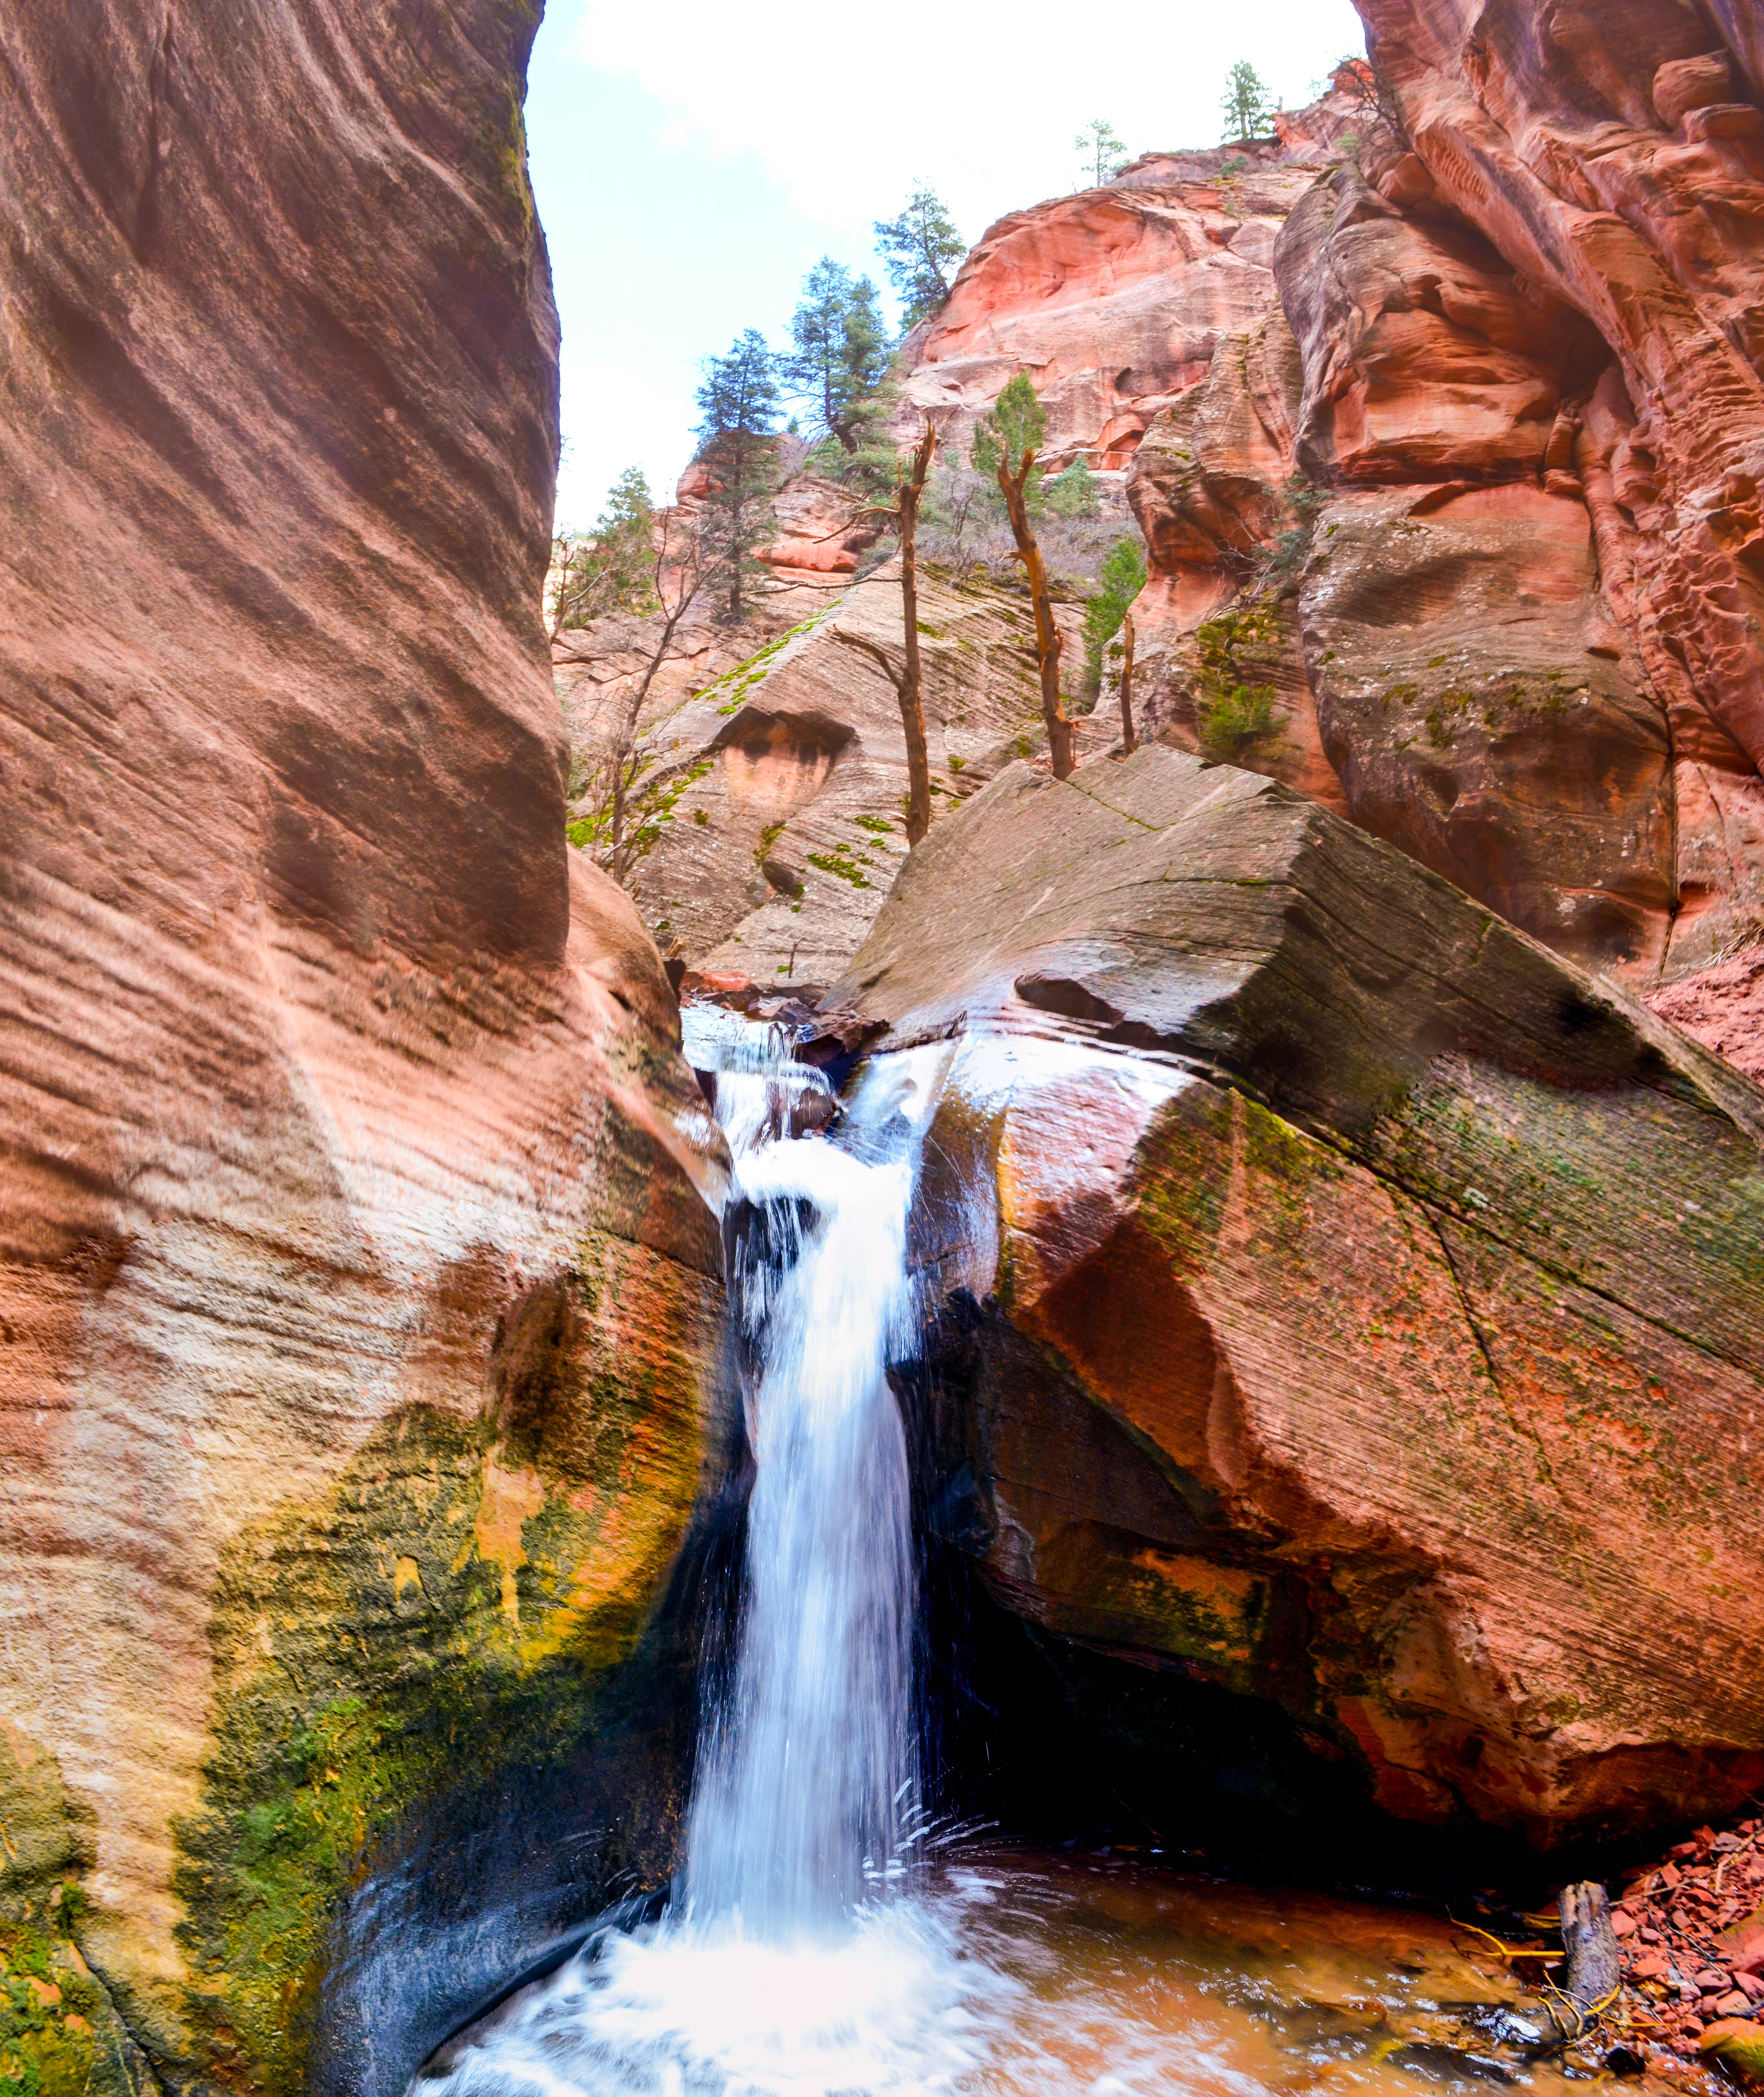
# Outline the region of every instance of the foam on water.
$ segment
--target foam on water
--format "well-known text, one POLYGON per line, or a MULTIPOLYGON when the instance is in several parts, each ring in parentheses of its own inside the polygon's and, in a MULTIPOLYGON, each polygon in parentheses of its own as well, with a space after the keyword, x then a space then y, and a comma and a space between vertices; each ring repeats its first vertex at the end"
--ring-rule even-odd
POLYGON ((765 1132, 790 1120, 790 1091, 821 1084, 817 1072, 725 1071, 718 1077, 718 1108, 735 1154, 736 1227, 731 1277, 738 1312, 760 1367, 748 1415, 756 1474, 748 1511, 745 1591, 734 1679, 721 1706, 709 1714, 688 1830, 685 1908, 700 1925, 721 1922, 774 1942, 827 1937, 900 1872, 918 1815, 910 1670, 913 1582, 907 1448, 886 1369, 910 1350, 914 1333, 905 1267, 905 1225, 936 1056, 894 1059, 867 1077, 847 1114, 848 1149, 824 1136, 765 1140, 765 1132))
POLYGON ((914 1345, 904 1238, 921 1141, 948 1053, 935 1048, 886 1059, 866 1072, 834 1137, 791 1132, 831 1117, 825 1079, 790 1060, 784 1040, 716 1013, 689 1014, 688 1052, 697 1067, 716 1070, 716 1108, 735 1165, 726 1222, 733 1305, 756 1368, 746 1394, 748 1437, 755 1465, 733 1679, 704 1721, 680 1898, 654 1929, 613 1936, 503 2014, 459 2055, 449 2078, 459 2092, 777 2094, 777 2097, 952 2090, 981 2056, 977 2001, 1009 1989, 1000 1977, 957 1959, 948 1923, 900 1897, 921 1819, 912 1714, 913 1567, 905 1435, 886 1372, 914 1345))

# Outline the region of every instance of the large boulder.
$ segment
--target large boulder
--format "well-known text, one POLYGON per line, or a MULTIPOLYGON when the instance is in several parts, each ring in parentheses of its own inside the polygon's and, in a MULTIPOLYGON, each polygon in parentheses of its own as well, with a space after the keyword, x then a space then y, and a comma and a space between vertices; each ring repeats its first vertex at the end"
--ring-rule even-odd
POLYGON ((698 1105, 658 957, 628 901, 566 853, 562 739, 537 618, 557 440, 555 321, 525 167, 519 106, 534 11, 494 0, 382 9, 169 8, 159 0, 46 1, 8 22, 5 135, 7 557, 0 574, 0 1942, 12 1975, 0 2014, 0 2079, 42 2090, 394 2088, 492 1977, 597 1901, 611 1872, 666 1870, 676 1770, 619 1685, 666 1580, 694 1494, 719 1285, 698 1105))
POLYGON ((916 1225, 955 1421, 926 1499, 1006 1606, 1072 1642, 1278 1704, 1324 1752, 1356 1759, 1384 1807, 1424 1821, 1474 1816, 1541 1840, 1733 1806, 1764 1779, 1764 1528, 1753 1478, 1764 1421, 1764 1093, 1608 985, 1564 962, 1412 860, 1267 779, 1154 747, 1084 766, 1066 783, 1013 766, 915 851, 837 993, 949 1062, 916 1225))

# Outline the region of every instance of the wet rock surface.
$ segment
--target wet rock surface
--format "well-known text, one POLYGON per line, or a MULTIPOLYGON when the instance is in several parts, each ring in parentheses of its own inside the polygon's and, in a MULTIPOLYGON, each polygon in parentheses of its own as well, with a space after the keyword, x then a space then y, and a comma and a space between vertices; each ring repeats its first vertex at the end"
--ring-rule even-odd
POLYGON ((1574 970, 1410 860, 1267 781, 1153 748, 1056 782, 1013 768, 916 853, 839 989, 899 1042, 950 1036, 954 1059, 920 1219, 928 1280, 941 1302, 958 1438, 946 1451, 944 1520, 1006 1605, 1071 1640, 1274 1701, 1361 1763, 1382 1806, 1421 1820, 1472 1815, 1548 1840, 1737 1803, 1764 1775, 1764 1712, 1753 1693, 1755 1510, 1735 1446, 1764 1428, 1757 1332, 1764 1095, 1603 983, 1574 970), (1718 1620, 1723 1665, 1701 1657, 1718 1620))

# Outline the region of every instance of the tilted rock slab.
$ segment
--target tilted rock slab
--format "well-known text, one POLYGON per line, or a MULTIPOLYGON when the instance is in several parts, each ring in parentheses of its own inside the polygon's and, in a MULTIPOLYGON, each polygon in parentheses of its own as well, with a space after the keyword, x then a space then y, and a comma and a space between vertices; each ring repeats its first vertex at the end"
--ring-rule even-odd
MULTIPOLYGON (((905 856, 906 746, 896 685, 904 650, 899 567, 892 562, 660 716, 638 744, 646 764, 637 818, 650 827, 631 884, 645 919, 662 946, 680 951, 692 966, 738 970, 764 987, 825 986, 841 973, 864 939, 905 856)), ((936 817, 1011 763, 1045 744, 1028 597, 982 576, 956 580, 926 570, 918 584, 922 693, 936 817)), ((1069 659, 1078 652, 1076 608, 1064 606, 1069 659)))
POLYGON ((1414 862, 1268 780, 1153 747, 1057 781, 1013 766, 916 851, 838 993, 952 1059, 915 1228, 942 1319, 946 1373, 967 1377, 961 1443, 930 1493, 975 1479, 952 1523, 1007 1605, 1074 1640, 1281 1703, 1302 1728, 1359 1758, 1383 1806, 1420 1820, 1474 1815, 1543 1840, 1732 1806, 1764 1778, 1764 1527, 1754 1478, 1764 1421, 1764 1093, 1609 987, 1564 963, 1414 862))
POLYGON ((8 554, 0 573, 0 1943, 61 1993, 0 2032, 0 2073, 47 2090, 394 2088, 493 1976, 600 1898, 609 1872, 667 1870, 674 1765, 633 1737, 615 1768, 604 1750, 611 1684, 663 1588, 694 1493, 720 1267, 673 1009, 653 948, 625 900, 565 854, 561 730, 536 616, 556 448, 556 330, 518 114, 532 14, 497 0, 379 9, 171 9, 142 0, 47 1, 7 20, 4 309, 8 554))

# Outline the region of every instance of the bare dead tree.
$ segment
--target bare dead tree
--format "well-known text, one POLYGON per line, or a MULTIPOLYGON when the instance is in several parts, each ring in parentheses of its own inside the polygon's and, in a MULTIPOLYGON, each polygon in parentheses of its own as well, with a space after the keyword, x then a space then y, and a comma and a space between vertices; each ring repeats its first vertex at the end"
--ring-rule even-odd
POLYGON ((1122 627, 1123 657, 1120 685, 1120 702, 1123 725, 1123 755, 1131 755, 1136 746, 1132 715, 1132 685, 1135 643, 1135 628, 1131 614, 1123 615, 1122 627))
POLYGON ((678 512, 665 513, 652 567, 654 595, 662 608, 662 624, 640 674, 634 676, 612 737, 597 753, 580 798, 587 801, 582 820, 597 862, 622 887, 653 838, 641 807, 632 821, 637 785, 649 763, 635 749, 644 706, 657 675, 673 654, 676 635, 704 586, 703 565, 696 533, 687 529, 684 548, 676 554, 672 543, 678 512))
POLYGON ((1037 462, 1035 449, 1025 448, 1014 475, 1006 458, 1000 458, 995 475, 1005 501, 1019 559, 1022 562, 1029 584, 1034 614, 1044 713, 1053 776, 1060 780, 1069 777, 1075 767, 1073 724, 1065 712, 1060 687, 1060 663, 1062 642, 1053 615, 1045 567, 1030 521, 1026 497, 1026 485, 1037 462))
POLYGON ((928 472, 936 450, 936 430, 929 418, 913 455, 910 475, 897 469, 896 518, 901 554, 904 676, 897 689, 908 759, 908 804, 906 827, 909 844, 916 845, 927 834, 930 821, 930 777, 923 707, 917 585, 917 531, 918 514, 928 472))
POLYGON ((589 570, 593 543, 585 533, 563 532, 554 538, 552 560, 553 613, 549 638, 555 644, 571 618, 579 615, 589 593, 589 570))
POLYGON ((1397 85, 1387 71, 1366 59, 1353 59, 1337 68, 1332 84, 1348 99, 1354 110, 1356 135, 1360 148, 1372 147, 1394 155, 1412 150, 1412 142, 1397 85))
POLYGON ((918 514, 926 482, 936 450, 936 427, 927 419, 908 473, 904 466, 897 466, 896 502, 891 508, 869 508, 861 516, 883 519, 895 526, 900 544, 903 613, 903 670, 897 672, 886 651, 868 638, 834 628, 830 637, 864 654, 877 663, 895 688, 901 714, 908 757, 908 788, 906 830, 909 845, 916 845, 927 834, 930 822, 930 772, 922 703, 922 678, 917 595, 917 531, 918 514))

